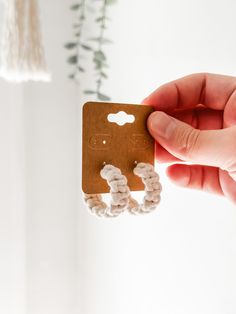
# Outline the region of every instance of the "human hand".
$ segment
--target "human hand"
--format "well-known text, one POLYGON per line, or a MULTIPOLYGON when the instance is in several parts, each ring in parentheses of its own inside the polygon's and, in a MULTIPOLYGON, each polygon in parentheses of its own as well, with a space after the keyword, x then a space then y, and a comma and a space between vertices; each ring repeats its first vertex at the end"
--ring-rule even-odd
POLYGON ((227 197, 236 204, 236 77, 211 74, 194 74, 166 84, 157 89, 142 102, 145 104, 152 105, 156 111, 149 116, 148 121, 148 127, 149 131, 156 141, 156 159, 161 162, 181 162, 170 166, 167 169, 168 176, 177 184, 185 187, 194 188, 216 193, 227 197), (185 162, 192 163, 189 165, 180 163, 185 162))

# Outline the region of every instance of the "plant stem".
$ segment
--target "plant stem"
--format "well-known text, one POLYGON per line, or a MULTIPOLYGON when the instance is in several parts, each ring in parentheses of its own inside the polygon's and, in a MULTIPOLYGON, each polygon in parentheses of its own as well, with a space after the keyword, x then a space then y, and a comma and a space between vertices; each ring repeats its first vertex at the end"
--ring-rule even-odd
MULTIPOLYGON (((103 4, 101 12, 102 12, 102 17, 101 15, 102 21, 100 31, 99 39, 98 50, 99 51, 103 50, 102 49, 102 47, 103 41, 105 28, 106 14, 106 0, 103 0, 103 4)), ((101 67, 98 72, 99 75, 97 81, 97 83, 96 92, 98 96, 100 93, 102 82, 102 67, 101 67)))
POLYGON ((86 0, 81 0, 81 9, 79 17, 79 24, 78 28, 79 34, 76 47, 76 53, 77 59, 76 68, 74 74, 75 79, 77 82, 78 83, 76 76, 76 75, 78 72, 80 65, 80 60, 81 54, 80 56, 81 46, 81 41, 82 33, 84 25, 85 11, 85 6, 86 0))

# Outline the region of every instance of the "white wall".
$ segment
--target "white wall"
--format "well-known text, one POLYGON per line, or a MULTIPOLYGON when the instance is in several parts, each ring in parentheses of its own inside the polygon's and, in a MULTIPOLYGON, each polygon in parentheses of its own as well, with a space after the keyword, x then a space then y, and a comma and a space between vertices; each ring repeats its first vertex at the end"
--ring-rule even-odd
MULTIPOLYGON (((143 217, 130 217, 126 215, 115 220, 99 220, 89 214, 82 202, 80 186, 81 164, 81 107, 86 98, 81 98, 77 87, 66 79, 68 68, 65 61, 67 54, 62 48, 63 44, 71 35, 72 16, 68 9, 69 1, 41 1, 43 30, 48 62, 53 74, 53 82, 49 84, 27 84, 19 87, 0 81, 1 101, 1 162, 1 189, 2 193, 0 210, 1 228, 1 249, 0 288, 1 292, 0 311, 4 313, 51 314, 79 313, 84 314, 139 314, 143 313, 178 314, 234 314, 236 310, 236 213, 235 208, 226 200, 199 192, 183 190, 172 185, 166 178, 163 166, 158 166, 163 184, 162 204, 156 213, 143 217)), ((203 71, 235 75, 236 71, 235 61, 236 47, 234 39, 236 3, 232 0, 177 0, 151 0, 144 2, 140 0, 118 0, 118 4, 110 9, 111 22, 108 35, 114 42, 107 50, 110 66, 110 78, 105 87, 107 93, 113 95, 113 101, 137 103, 156 87, 167 81, 189 73, 203 71)))
MULTIPOLYGON (((26 243, 25 230, 25 161, 24 136, 24 117, 22 89, 19 85, 12 86, 0 80, 0 146, 0 241, 0 312, 5 313, 25 313, 25 247, 26 243)), ((0 22, 2 19, 2 4, 0 1, 0 22)))

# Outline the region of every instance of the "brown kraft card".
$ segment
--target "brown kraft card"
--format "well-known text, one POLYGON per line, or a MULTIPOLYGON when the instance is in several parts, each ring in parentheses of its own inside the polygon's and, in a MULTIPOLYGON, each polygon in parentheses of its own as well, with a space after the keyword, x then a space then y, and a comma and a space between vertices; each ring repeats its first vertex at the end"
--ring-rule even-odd
POLYGON ((83 105, 83 115, 82 172, 82 188, 84 193, 91 194, 97 194, 110 192, 106 181, 100 177, 100 172, 105 164, 111 164, 116 167, 118 167, 128 180, 128 185, 131 191, 139 191, 144 189, 141 179, 134 175, 133 171, 136 162, 142 162, 154 164, 154 142, 147 129, 146 124, 148 116, 153 112, 153 108, 149 106, 141 105, 122 104, 95 102, 89 102, 83 105), (124 125, 118 125, 116 120, 119 116, 121 118, 119 123, 124 125), (124 120, 129 122, 124 124, 124 120))

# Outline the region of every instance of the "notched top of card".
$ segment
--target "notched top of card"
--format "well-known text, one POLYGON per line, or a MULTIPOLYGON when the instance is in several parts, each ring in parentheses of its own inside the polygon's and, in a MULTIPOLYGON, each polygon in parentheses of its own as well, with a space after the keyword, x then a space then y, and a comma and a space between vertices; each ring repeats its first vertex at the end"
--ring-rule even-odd
POLYGON ((135 162, 142 162, 154 164, 154 142, 147 129, 146 124, 148 116, 153 112, 153 107, 142 105, 121 104, 111 103, 89 102, 83 105, 83 154, 82 177, 82 188, 85 193, 89 194, 106 193, 110 191, 105 180, 101 179, 100 172, 104 164, 111 164, 121 169, 122 173, 127 177, 129 186, 131 191, 136 191, 143 190, 144 186, 139 178, 132 173, 135 166, 135 162))

